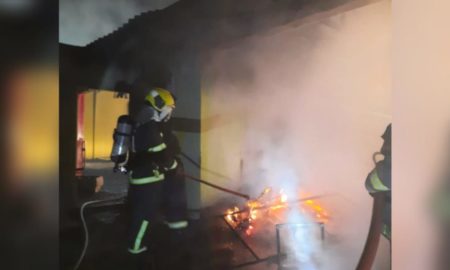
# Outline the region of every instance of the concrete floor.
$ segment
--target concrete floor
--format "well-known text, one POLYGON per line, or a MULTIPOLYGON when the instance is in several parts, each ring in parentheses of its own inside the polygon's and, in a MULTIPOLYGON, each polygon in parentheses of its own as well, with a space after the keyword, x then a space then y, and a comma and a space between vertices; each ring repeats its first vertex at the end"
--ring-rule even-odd
MULTIPOLYGON (((190 226, 185 234, 185 238, 175 239, 172 244, 169 240, 173 235, 162 223, 150 229, 154 232, 151 239, 153 246, 146 259, 150 264, 149 269, 166 270, 191 269, 195 270, 232 269, 236 266, 247 265, 238 269, 276 269, 275 264, 265 262, 253 264, 257 261, 254 256, 241 242, 220 216, 229 205, 216 206, 202 210, 200 220, 190 221, 190 226)), ((101 204, 88 207, 85 211, 85 215, 89 232, 89 245, 84 259, 79 270, 99 270, 130 269, 129 262, 129 256, 126 251, 127 217, 128 213, 124 201, 119 201, 112 204, 101 204)), ((105 180, 101 194, 97 194, 93 199, 126 196, 128 185, 127 176, 120 174, 113 173, 111 161, 95 160, 86 162, 85 175, 103 175, 105 180)), ((61 233, 61 246, 64 251, 61 255, 61 269, 72 269, 80 255, 83 246, 84 238, 83 230, 81 226, 73 227, 61 233)), ((261 259, 267 257, 268 253, 275 252, 275 238, 273 233, 270 240, 259 240, 261 245, 255 245, 255 239, 251 239, 249 243, 261 259)))
MULTIPOLYGON (((146 259, 153 268, 149 266, 148 270, 176 270, 180 269, 193 270, 210 270, 233 269, 256 270, 273 270, 278 269, 276 257, 276 236, 275 224, 284 223, 283 218, 276 215, 272 215, 260 221, 251 236, 246 236, 243 232, 238 233, 245 242, 262 261, 258 261, 248 248, 242 242, 234 231, 229 227, 221 216, 231 205, 226 202, 222 202, 201 211, 199 220, 191 221, 184 238, 177 238, 172 242, 168 240, 174 237, 162 222, 151 229, 153 246, 146 259)), ((79 270, 97 270, 132 269, 129 265, 129 256, 126 250, 126 242, 128 213, 123 200, 112 204, 106 204, 93 206, 86 209, 86 218, 88 226, 90 239, 86 255, 79 270)), ((105 197, 116 197, 125 196, 128 188, 126 176, 112 173, 112 163, 103 161, 95 161, 87 164, 86 175, 105 175, 105 185, 101 195, 105 197)), ((72 269, 81 253, 84 237, 81 225, 77 227, 72 227, 61 234, 61 248, 65 251, 61 256, 61 269, 72 269)), ((381 263, 382 268, 377 261, 376 269, 385 269, 386 263, 381 263)), ((332 238, 326 241, 333 247, 332 238)), ((381 256, 383 261, 390 256, 381 256)), ((357 257, 348 259, 355 262, 357 257)))
MULTIPOLYGON (((171 235, 169 231, 165 226, 161 225, 152 228, 152 241, 154 245, 147 257, 148 261, 153 263, 156 267, 151 269, 165 270, 180 269, 210 270, 215 269, 232 269, 236 266, 247 263, 251 263, 256 261, 249 250, 245 248, 235 235, 225 223, 222 218, 210 215, 219 208, 214 209, 205 209, 201 220, 191 222, 184 241, 177 238, 174 243, 170 243, 171 235)), ((110 206, 88 209, 86 213, 90 235, 90 240, 85 259, 81 265, 80 270, 123 269, 129 269, 128 262, 128 255, 126 251, 126 208, 122 206, 110 206)), ((72 269, 82 249, 83 234, 81 228, 64 232, 61 237, 61 243, 68 251, 62 259, 65 264, 62 269, 72 269)), ((238 269, 277 269, 274 263, 263 262, 256 264, 251 264, 238 269)), ((275 246, 275 238, 272 245, 275 246)))
POLYGON ((107 160, 87 160, 85 166, 84 175, 89 176, 97 176, 99 175, 104 176, 104 185, 101 190, 106 193, 117 194, 126 194, 128 189, 128 176, 123 174, 118 173, 114 173, 113 170, 114 165, 111 161, 107 160))
MULTIPOLYGON (((177 238, 172 242, 168 240, 174 237, 165 225, 161 224, 151 228, 152 235, 151 242, 153 246, 146 259, 156 266, 147 270, 173 270, 183 269, 190 270, 233 269, 256 270, 277 270, 275 226, 278 220, 264 219, 264 222, 259 223, 252 236, 244 236, 244 233, 239 233, 247 245, 262 259, 269 259, 258 262, 247 247, 240 241, 235 232, 230 229, 221 216, 220 216, 229 205, 222 203, 201 211, 201 220, 190 221, 190 226, 186 233, 186 238, 177 238)), ((124 204, 90 207, 86 211, 86 217, 90 234, 90 241, 86 256, 79 270, 130 269, 126 247, 127 221, 127 210, 124 204)), ((61 254, 63 265, 61 269, 72 269, 81 251, 84 238, 82 227, 77 227, 64 232, 61 236, 61 244, 65 253, 61 254)), ((383 242, 379 254, 382 260, 378 260, 373 269, 390 269, 386 266, 389 256, 383 253, 383 242)), ((339 247, 337 243, 332 236, 327 234, 324 244, 332 249, 339 247)), ((348 257, 350 266, 356 263, 358 258, 348 257)))

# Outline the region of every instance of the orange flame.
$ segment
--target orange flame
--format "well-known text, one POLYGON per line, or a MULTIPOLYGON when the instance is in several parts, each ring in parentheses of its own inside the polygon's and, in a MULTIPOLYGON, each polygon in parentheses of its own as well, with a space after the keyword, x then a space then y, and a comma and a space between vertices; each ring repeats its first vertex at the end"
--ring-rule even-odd
MULTIPOLYGON (((257 199, 247 201, 245 206, 242 210, 236 206, 234 208, 226 210, 226 219, 229 224, 231 224, 234 229, 242 229, 246 235, 250 236, 254 230, 257 221, 265 216, 269 215, 276 210, 286 208, 288 207, 288 198, 282 189, 280 192, 275 194, 272 188, 269 187, 264 189, 257 199)), ((318 222, 326 223, 329 218, 328 214, 323 207, 313 200, 306 200, 301 206, 300 210, 304 213, 309 215, 318 222)))

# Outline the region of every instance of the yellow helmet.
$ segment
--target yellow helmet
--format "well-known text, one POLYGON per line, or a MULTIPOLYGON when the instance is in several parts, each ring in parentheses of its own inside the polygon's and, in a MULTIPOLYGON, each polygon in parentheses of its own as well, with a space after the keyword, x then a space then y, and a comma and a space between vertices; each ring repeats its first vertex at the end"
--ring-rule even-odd
POLYGON ((151 89, 149 93, 146 95, 145 100, 155 109, 159 111, 161 111, 163 107, 167 106, 171 107, 175 107, 175 100, 173 95, 168 90, 161 88, 156 87, 151 89))

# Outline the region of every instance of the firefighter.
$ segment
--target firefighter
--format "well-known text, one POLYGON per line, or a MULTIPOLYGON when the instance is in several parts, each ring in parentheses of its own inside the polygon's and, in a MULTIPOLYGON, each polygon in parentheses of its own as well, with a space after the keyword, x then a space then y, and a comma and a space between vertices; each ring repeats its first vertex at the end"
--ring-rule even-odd
MULTIPOLYGON (((165 181, 163 181, 163 203, 165 212, 166 222, 169 229, 177 230, 186 228, 188 226, 188 222, 186 216, 187 207, 184 176, 184 166, 179 156, 181 152, 181 149, 177 138, 172 131, 170 116, 161 121, 157 121, 159 129, 162 135, 164 144, 166 145, 165 156, 172 158, 177 165, 165 171, 165 181)), ((158 109, 156 100, 150 95, 148 95, 145 100, 154 108, 158 109)), ((156 91, 160 91, 162 94, 167 93, 171 93, 166 90, 160 88, 156 88, 156 91)), ((175 108, 175 98, 173 94, 170 94, 170 101, 171 103, 173 98, 173 108, 175 108)))
MULTIPOLYGON (((174 97, 168 90, 160 88, 154 88, 149 91, 145 98, 145 104, 133 119, 133 129, 131 143, 131 152, 128 166, 130 178, 130 182, 128 198, 131 209, 131 221, 129 235, 129 244, 128 251, 136 257, 143 257, 139 254, 144 254, 148 247, 146 244, 151 226, 155 223, 164 200, 164 196, 171 191, 164 193, 168 188, 164 186, 166 181, 172 183, 174 178, 178 177, 177 173, 180 167, 180 162, 176 159, 170 139, 171 134, 165 127, 175 107, 175 101, 174 97)), ((184 212, 180 214, 171 214, 170 207, 167 212, 169 213, 167 222, 168 226, 177 229, 188 227, 185 219, 184 212)), ((183 189, 182 193, 176 190, 180 196, 185 196, 183 189)), ((181 212, 185 210, 181 205, 181 212)))
POLYGON ((163 132, 164 141, 167 146, 167 151, 169 156, 174 157, 177 163, 177 167, 175 169, 167 171, 165 174, 165 180, 163 183, 163 190, 164 200, 163 198, 165 213, 166 223, 169 229, 176 231, 181 231, 188 226, 187 215, 187 204, 185 188, 184 166, 180 158, 181 149, 177 137, 173 134, 170 121, 161 123, 163 132))
POLYGON ((385 207, 383 213, 383 218, 382 235, 386 237, 390 242, 391 238, 391 124, 389 124, 386 129, 382 137, 384 141, 380 153, 375 154, 381 154, 385 157, 383 160, 376 162, 375 168, 371 171, 366 179, 365 185, 367 190, 368 190, 369 194, 373 195, 380 192, 384 192, 386 194, 385 199, 386 197, 385 207))
POLYGON ((168 230, 168 237, 166 243, 167 250, 161 252, 170 252, 170 257, 165 256, 162 269, 190 269, 190 263, 188 241, 187 203, 186 196, 185 186, 184 167, 179 156, 181 151, 177 137, 172 133, 170 120, 167 122, 161 123, 163 127, 163 133, 168 152, 170 156, 174 156, 178 164, 176 169, 167 171, 163 183, 163 201, 165 220, 168 230))

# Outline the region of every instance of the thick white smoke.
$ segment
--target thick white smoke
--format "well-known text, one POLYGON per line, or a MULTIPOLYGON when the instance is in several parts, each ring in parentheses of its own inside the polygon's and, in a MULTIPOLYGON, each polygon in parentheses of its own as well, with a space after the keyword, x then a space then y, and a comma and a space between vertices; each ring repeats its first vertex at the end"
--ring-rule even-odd
POLYGON ((439 267, 437 261, 445 261, 449 254, 448 249, 442 248, 441 243, 449 240, 440 224, 436 224, 436 205, 431 204, 436 198, 436 192, 449 177, 443 173, 449 168, 450 82, 449 78, 450 64, 450 36, 445 26, 450 24, 450 18, 447 12, 450 8, 450 1, 440 0, 431 2, 425 1, 394 1, 395 31, 393 74, 394 78, 393 101, 395 105, 394 113, 393 168, 394 190, 393 203, 394 207, 393 234, 396 238, 393 242, 393 269, 409 269, 413 270, 430 269, 448 269, 448 263, 439 267))
MULTIPOLYGON (((216 50, 204 64, 202 112, 205 131, 202 135, 202 162, 207 167, 240 180, 232 182, 225 180, 221 184, 245 189, 256 196, 264 187, 269 186, 286 191, 290 198, 295 198, 301 193, 306 195, 335 194, 322 201, 333 217, 327 228, 331 239, 321 259, 321 265, 310 269, 351 269, 355 267, 363 247, 369 225, 372 201, 364 187, 364 181, 373 164, 371 159, 372 153, 379 150, 382 144, 381 136, 391 119, 390 47, 390 0, 380 2, 328 17, 312 23, 282 27, 262 36, 256 36, 237 42, 230 48, 216 50)), ((204 204, 211 203, 219 194, 204 190, 203 196, 204 204)), ((318 246, 312 253, 323 252, 319 246, 313 243, 309 247, 318 246)), ((204 177, 214 178, 205 172, 204 177)))

